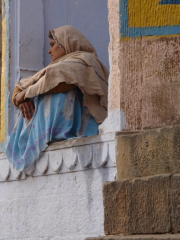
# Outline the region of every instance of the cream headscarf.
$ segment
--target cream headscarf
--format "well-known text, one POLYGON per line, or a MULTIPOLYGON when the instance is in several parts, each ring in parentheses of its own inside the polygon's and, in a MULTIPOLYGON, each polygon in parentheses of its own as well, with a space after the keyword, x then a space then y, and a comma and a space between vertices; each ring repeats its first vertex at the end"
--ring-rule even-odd
POLYGON ((66 51, 66 55, 56 60, 33 76, 28 78, 22 79, 15 84, 22 90, 27 89, 26 93, 25 98, 32 98, 45 93, 57 86, 60 83, 64 82, 67 84, 73 84, 78 86, 84 95, 84 100, 83 104, 87 107, 91 115, 95 117, 95 118, 98 123, 102 123, 107 116, 107 106, 108 84, 108 79, 109 73, 107 69, 101 61, 97 57, 96 51, 92 45, 82 33, 77 29, 72 26, 67 25, 50 31, 55 41, 66 51))

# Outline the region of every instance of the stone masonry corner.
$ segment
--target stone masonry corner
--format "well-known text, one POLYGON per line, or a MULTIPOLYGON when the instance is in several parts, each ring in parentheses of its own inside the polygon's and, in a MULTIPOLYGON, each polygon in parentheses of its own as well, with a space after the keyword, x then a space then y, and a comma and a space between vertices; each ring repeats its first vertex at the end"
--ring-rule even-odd
POLYGON ((176 175, 161 175, 143 178, 138 178, 131 180, 124 180, 113 182, 107 182, 103 187, 105 219, 104 228, 106 235, 133 234, 155 234, 176 233, 180 232, 180 214, 179 205, 180 187, 179 189, 180 181, 180 174, 176 175))
POLYGON ((143 177, 156 175, 161 174, 175 174, 180 173, 180 124, 175 126, 148 130, 139 133, 124 135, 119 135, 117 138, 117 148, 116 155, 117 167, 118 179, 130 179, 138 177, 143 177))

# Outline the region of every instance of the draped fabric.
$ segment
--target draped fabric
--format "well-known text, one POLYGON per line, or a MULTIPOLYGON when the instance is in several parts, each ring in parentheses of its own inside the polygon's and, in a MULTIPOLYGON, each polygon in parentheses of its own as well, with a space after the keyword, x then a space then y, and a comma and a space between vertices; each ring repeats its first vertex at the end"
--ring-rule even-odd
POLYGON ((26 93, 25 98, 33 98, 41 94, 47 93, 49 91, 54 88, 59 84, 63 82, 67 84, 71 84, 75 85, 80 89, 84 96, 83 100, 83 104, 87 107, 91 115, 95 118, 98 123, 102 123, 107 116, 107 107, 108 85, 108 79, 109 73, 105 66, 99 59, 97 55, 96 51, 92 45, 84 35, 77 29, 71 26, 67 25, 50 31, 53 36, 54 40, 66 51, 66 55, 56 60, 49 65, 33 76, 28 78, 22 79, 17 82, 16 86, 22 90, 27 89, 26 93))
POLYGON ((83 96, 80 90, 77 88, 66 93, 48 94, 40 95, 34 99, 35 109, 35 113, 33 117, 30 121, 23 118, 20 113, 12 133, 10 137, 6 152, 7 157, 15 168, 18 170, 22 170, 32 164, 35 160, 39 158, 41 152, 47 148, 48 144, 53 142, 65 140, 72 138, 82 137, 96 135, 98 134, 98 124, 93 116, 88 111, 87 107, 83 106, 83 96))
POLYGON ((108 71, 102 62, 98 58, 96 51, 92 45, 79 30, 71 26, 64 26, 50 31, 53 38, 66 53, 66 55, 56 60, 33 76, 21 80, 17 82, 16 87, 21 90, 26 90, 25 99, 30 99, 34 101, 35 111, 31 120, 24 119, 20 113, 9 140, 6 152, 8 159, 17 170, 23 170, 34 162, 47 147, 49 143, 75 138, 96 135, 98 134, 98 125, 104 121, 107 116, 108 75, 108 71), (54 94, 49 94, 50 91, 58 86, 64 85, 74 85, 76 88, 65 93, 62 92, 54 94))

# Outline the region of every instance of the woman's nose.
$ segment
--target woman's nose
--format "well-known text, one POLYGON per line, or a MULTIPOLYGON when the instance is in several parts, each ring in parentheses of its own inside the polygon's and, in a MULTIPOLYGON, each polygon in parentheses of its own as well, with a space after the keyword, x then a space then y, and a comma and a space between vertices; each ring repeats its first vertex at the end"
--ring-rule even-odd
POLYGON ((51 49, 47 52, 50 54, 51 54, 51 49))

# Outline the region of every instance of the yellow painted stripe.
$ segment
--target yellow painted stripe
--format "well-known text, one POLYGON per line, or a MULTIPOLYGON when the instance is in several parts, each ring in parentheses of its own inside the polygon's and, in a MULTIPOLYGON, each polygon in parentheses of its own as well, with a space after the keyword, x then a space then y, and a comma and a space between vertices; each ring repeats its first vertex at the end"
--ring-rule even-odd
POLYGON ((154 27, 169 26, 173 26, 180 25, 180 5, 176 4, 177 5, 169 4, 159 4, 161 0, 128 0, 129 23, 129 27, 154 27))
MULTIPOLYGON (((6 90, 6 13, 5 16, 2 22, 2 64, 1 81, 1 143, 4 142, 5 142, 5 109, 6 90)), ((5 9, 2 10, 5 11, 5 9)), ((6 0, 5 3, 6 5, 6 0)))

